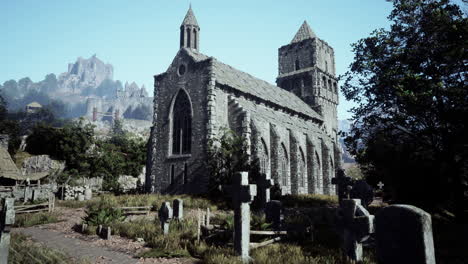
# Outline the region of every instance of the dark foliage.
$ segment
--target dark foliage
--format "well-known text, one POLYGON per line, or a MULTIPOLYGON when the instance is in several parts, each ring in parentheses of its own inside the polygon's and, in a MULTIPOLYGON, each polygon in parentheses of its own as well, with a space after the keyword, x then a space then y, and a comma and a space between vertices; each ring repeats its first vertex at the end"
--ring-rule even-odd
POLYGON ((463 206, 463 193, 467 190, 468 132, 468 90, 466 84, 468 57, 466 50, 468 43, 468 20, 456 5, 451 4, 449 0, 393 0, 394 8, 389 18, 392 22, 391 28, 387 30, 382 29, 374 31, 369 37, 359 40, 354 46, 355 59, 347 73, 343 76, 345 81, 342 90, 347 99, 356 102, 357 106, 352 109, 354 125, 346 140, 347 147, 356 157, 368 180, 372 185, 382 180, 396 201, 414 204, 430 210, 434 209, 438 206, 447 206, 456 211, 458 216, 462 216, 463 206))

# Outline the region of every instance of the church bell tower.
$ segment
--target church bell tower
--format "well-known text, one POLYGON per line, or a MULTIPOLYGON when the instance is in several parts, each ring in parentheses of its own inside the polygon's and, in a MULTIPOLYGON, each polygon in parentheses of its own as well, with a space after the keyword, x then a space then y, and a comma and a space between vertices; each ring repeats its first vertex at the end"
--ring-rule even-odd
POLYGON ((193 49, 198 51, 199 49, 199 36, 200 28, 198 24, 195 16, 191 7, 191 5, 180 27, 180 48, 186 48, 193 49))
POLYGON ((318 38, 305 20, 304 22, 290 43, 279 48, 278 52, 279 68, 279 74, 276 81, 278 86, 297 95, 299 97, 320 114, 322 115, 327 132, 330 135, 335 136, 338 131, 337 116, 338 94, 338 81, 335 70, 335 58, 333 48, 326 42, 318 38))

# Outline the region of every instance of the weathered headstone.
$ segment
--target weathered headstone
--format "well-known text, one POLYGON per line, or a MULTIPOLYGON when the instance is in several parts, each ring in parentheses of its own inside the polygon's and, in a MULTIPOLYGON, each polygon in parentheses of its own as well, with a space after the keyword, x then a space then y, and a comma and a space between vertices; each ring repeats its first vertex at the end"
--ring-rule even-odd
POLYGON ((336 177, 332 178, 332 184, 336 185, 337 187, 338 197, 340 202, 345 199, 350 199, 350 188, 347 187, 354 185, 353 184, 353 179, 350 177, 346 176, 344 170, 339 168, 336 172, 336 177))
POLYGON ((270 188, 274 186, 274 182, 271 178, 267 178, 267 176, 266 175, 262 175, 258 181, 257 184, 258 194, 258 198, 260 202, 260 206, 261 208, 265 208, 267 203, 270 201, 270 188))
POLYGON ((198 212, 197 217, 198 218, 197 225, 197 242, 200 242, 201 227, 202 223, 201 224, 202 220, 202 216, 200 208, 198 208, 198 212))
POLYGON ((249 255, 250 235, 250 205, 257 193, 256 185, 250 184, 249 186, 248 177, 248 172, 237 172, 234 177, 232 186, 230 188, 230 192, 232 196, 234 211, 234 248, 236 252, 241 258, 243 262, 247 263, 250 259, 249 255))
POLYGON ((349 259, 353 261, 362 261, 362 242, 366 241, 369 238, 370 234, 374 232, 374 216, 369 214, 369 212, 361 205, 361 201, 358 199, 344 199, 341 204, 340 207, 342 215, 343 233, 343 248, 344 252, 349 259))
POLYGON ((266 204, 265 215, 266 220, 268 223, 272 223, 272 227, 277 230, 280 228, 281 224, 282 205, 280 201, 276 200, 271 200, 266 204))
POLYGON ((183 218, 183 200, 181 199, 174 199, 173 202, 173 215, 174 219, 178 220, 182 220, 183 218))
POLYGON ((392 263, 405 264, 413 263, 422 264, 435 264, 434 246, 433 239, 431 215, 419 208, 409 205, 391 205, 380 210, 376 217, 376 242, 377 254, 379 263, 386 264, 392 263))
POLYGON ((111 228, 112 227, 108 226, 104 228, 104 232, 103 237, 104 239, 109 240, 111 239, 111 228))
POLYGON ((86 223, 82 223, 81 228, 81 233, 85 233, 87 231, 88 225, 86 223))
POLYGON ((158 214, 159 220, 161 224, 161 229, 163 230, 163 234, 166 235, 169 233, 169 227, 170 221, 173 217, 173 211, 171 207, 169 202, 163 202, 159 210, 158 214))
POLYGON ((379 188, 379 190, 383 190, 384 185, 385 184, 380 181, 377 185, 379 188))
POLYGON ((2 210, 0 214, 0 263, 8 263, 8 257, 10 245, 10 236, 11 226, 14 224, 15 220, 14 202, 14 198, 5 198, 2 202, 2 210))
POLYGON ((85 199, 85 198, 84 194, 80 193, 79 195, 78 193, 77 199, 78 197, 78 201, 84 201, 85 199))

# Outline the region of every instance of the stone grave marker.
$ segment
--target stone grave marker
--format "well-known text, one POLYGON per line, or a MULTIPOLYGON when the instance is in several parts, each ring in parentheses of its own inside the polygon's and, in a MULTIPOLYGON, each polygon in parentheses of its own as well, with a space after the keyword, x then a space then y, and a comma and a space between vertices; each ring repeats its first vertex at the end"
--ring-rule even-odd
POLYGON ((276 200, 271 200, 266 204, 265 215, 266 221, 273 224, 272 225, 273 229, 278 230, 280 229, 281 225, 282 208, 282 204, 280 201, 276 200))
POLYGON ((173 202, 173 218, 180 221, 181 220, 183 219, 183 200, 181 199, 174 199, 173 202))
POLYGON ((271 178, 267 178, 266 174, 265 176, 262 175, 258 181, 257 183, 258 193, 258 198, 260 202, 260 206, 261 208, 265 208, 267 204, 270 200, 270 188, 274 186, 274 182, 271 178))
POLYGON ((91 188, 87 186, 85 189, 84 194, 84 200, 91 200, 92 198, 92 192, 91 188))
POLYGON ((10 244, 10 236, 11 226, 14 224, 15 220, 14 202, 14 198, 5 198, 2 202, 2 210, 0 213, 0 263, 8 263, 8 259, 10 244))
POLYGON ((250 205, 257 193, 256 185, 252 184, 249 185, 248 178, 248 172, 237 172, 234 177, 232 186, 229 188, 232 198, 234 210, 234 248, 236 252, 241 258, 244 263, 248 263, 250 260, 249 254, 250 236, 250 205))
POLYGON ((349 259, 353 261, 363 261, 362 253, 363 255, 362 243, 368 239, 371 233, 374 233, 374 216, 369 214, 369 212, 361 205, 361 201, 358 199, 346 199, 341 202, 340 208, 342 213, 343 235, 343 248, 344 252, 349 259))
POLYGON ((169 228, 170 222, 173 217, 173 211, 171 207, 169 202, 163 202, 158 212, 159 222, 160 220, 162 231, 163 229, 163 234, 166 235, 169 233, 169 228))
POLYGON ((379 188, 379 190, 383 190, 384 184, 380 181, 377 185, 379 188))
POLYGON ((409 205, 391 205, 380 210, 376 217, 376 241, 377 255, 379 263, 384 264, 396 263, 401 264, 417 263, 418 264, 435 264, 434 245, 433 239, 431 215, 419 208, 409 205))
POLYGON ((350 188, 347 188, 353 185, 353 180, 351 177, 347 176, 346 175, 343 169, 338 169, 336 173, 336 177, 332 178, 332 184, 336 185, 337 187, 338 197, 340 202, 345 199, 350 199, 350 188))

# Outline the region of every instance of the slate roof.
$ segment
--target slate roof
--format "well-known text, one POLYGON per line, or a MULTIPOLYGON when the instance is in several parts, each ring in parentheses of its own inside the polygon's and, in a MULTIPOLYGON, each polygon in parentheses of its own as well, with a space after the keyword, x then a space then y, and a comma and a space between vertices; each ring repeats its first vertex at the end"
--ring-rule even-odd
POLYGON ((192 6, 190 6, 184 19, 182 23, 182 27, 184 25, 189 25, 198 26, 198 23, 191 7, 192 6))
POLYGON ((301 99, 293 93, 287 91, 281 88, 271 84, 263 80, 257 78, 249 74, 236 69, 226 64, 220 62, 213 57, 209 57, 193 50, 183 48, 196 62, 198 62, 209 59, 213 59, 213 69, 216 81, 219 84, 228 86, 241 92, 246 93, 265 100, 280 106, 305 115, 314 119, 323 120, 322 117, 301 99))
POLYGON ((6 148, 0 147, 0 178, 5 178, 17 180, 22 179, 22 176, 19 170, 11 158, 10 154, 8 152, 6 148))
POLYGON ((42 105, 35 101, 30 103, 26 106, 31 107, 42 107, 42 105))
POLYGON ((306 39, 309 39, 316 38, 316 36, 315 34, 308 24, 307 21, 304 21, 300 28, 291 42, 291 43, 295 43, 300 42, 306 39))

